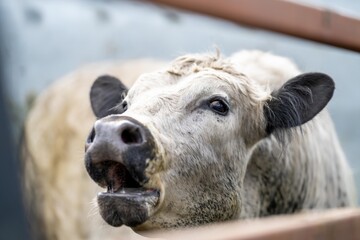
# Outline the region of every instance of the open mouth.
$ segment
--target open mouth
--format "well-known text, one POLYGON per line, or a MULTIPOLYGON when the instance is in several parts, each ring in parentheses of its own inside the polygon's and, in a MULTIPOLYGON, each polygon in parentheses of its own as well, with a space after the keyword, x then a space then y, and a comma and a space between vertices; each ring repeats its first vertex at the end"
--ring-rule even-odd
POLYGON ((104 220, 109 224, 116 227, 124 224, 131 227, 134 227, 143 223, 150 217, 158 202, 160 197, 160 190, 149 188, 145 188, 134 179, 124 165, 118 162, 110 161, 105 161, 101 163, 99 175, 102 175, 101 180, 97 183, 102 187, 107 188, 107 192, 100 192, 97 197, 100 213, 104 220))

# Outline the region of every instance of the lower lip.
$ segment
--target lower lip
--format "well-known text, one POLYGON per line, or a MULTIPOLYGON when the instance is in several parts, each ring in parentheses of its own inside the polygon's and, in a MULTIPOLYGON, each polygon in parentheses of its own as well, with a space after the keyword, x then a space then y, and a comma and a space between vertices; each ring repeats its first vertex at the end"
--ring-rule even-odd
POLYGON ((124 188, 114 193, 106 192, 100 192, 97 197, 100 213, 106 222, 113 226, 120 226, 124 224, 131 227, 134 227, 143 223, 153 214, 160 201, 160 191, 154 189, 136 188, 124 188))

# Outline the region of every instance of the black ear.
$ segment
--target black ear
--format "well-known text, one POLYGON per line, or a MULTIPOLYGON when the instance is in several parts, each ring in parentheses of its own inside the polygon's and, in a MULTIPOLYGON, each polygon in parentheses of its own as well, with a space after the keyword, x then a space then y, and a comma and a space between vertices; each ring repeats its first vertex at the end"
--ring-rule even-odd
POLYGON ((127 91, 127 87, 118 79, 111 76, 105 75, 97 78, 93 84, 90 91, 90 100, 92 109, 94 113, 97 118, 101 118, 111 114, 117 114, 121 113, 117 109, 113 108, 120 103, 125 95, 127 91))
POLYGON ((332 97, 335 87, 334 81, 328 76, 322 73, 306 73, 295 77, 286 82, 280 89, 272 93, 273 98, 267 102, 264 108, 265 117, 267 121, 267 126, 266 130, 268 134, 279 128, 289 128, 298 126, 305 123, 310 120, 324 108, 332 97))

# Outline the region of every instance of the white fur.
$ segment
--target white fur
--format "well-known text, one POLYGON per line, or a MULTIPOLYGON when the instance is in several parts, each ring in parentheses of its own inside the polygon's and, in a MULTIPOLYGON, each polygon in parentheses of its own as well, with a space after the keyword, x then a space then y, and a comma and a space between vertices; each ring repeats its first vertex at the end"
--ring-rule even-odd
MULTIPOLYGON (((332 122, 325 110, 302 128, 302 132, 295 130, 290 141, 280 144, 274 136, 263 138, 264 124, 263 110, 264 102, 271 98, 271 91, 278 88, 286 81, 300 72, 292 62, 285 58, 257 51, 242 51, 229 58, 223 58, 218 55, 189 55, 179 58, 166 67, 156 72, 142 75, 130 90, 126 99, 130 109, 123 114, 137 119, 149 128, 160 147, 161 171, 152 174, 153 180, 148 184, 161 185, 164 195, 157 213, 145 224, 144 228, 196 225, 211 221, 264 216, 269 212, 261 207, 271 203, 271 197, 280 191, 284 198, 295 196, 303 183, 308 189, 304 196, 303 210, 314 208, 321 209, 340 206, 340 201, 346 205, 355 205, 355 199, 352 176, 337 138, 332 122), (228 118, 220 118, 210 112, 197 110, 199 101, 215 94, 228 98, 233 112, 228 118), (287 178, 276 189, 269 188, 268 183, 277 179, 279 173, 287 178), (340 200, 335 189, 342 189, 346 196, 340 200), (209 203, 204 207, 199 201, 209 203)), ((135 62, 125 64, 96 65, 77 71, 56 83, 38 98, 25 124, 25 141, 28 153, 25 157, 25 182, 29 198, 37 207, 48 237, 60 239, 88 239, 120 235, 120 230, 105 226, 101 228, 99 222, 92 223, 87 216, 91 208, 90 202, 98 190, 87 175, 83 165, 83 144, 94 120, 90 108, 88 96, 91 83, 100 74, 116 75, 129 85, 143 72, 152 71, 163 64, 151 61, 135 62)))

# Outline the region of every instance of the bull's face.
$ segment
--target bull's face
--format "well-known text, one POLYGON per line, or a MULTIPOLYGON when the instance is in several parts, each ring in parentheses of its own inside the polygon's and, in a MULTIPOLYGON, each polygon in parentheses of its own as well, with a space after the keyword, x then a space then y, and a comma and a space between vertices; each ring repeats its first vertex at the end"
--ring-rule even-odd
POLYGON ((269 106, 276 110, 285 101, 270 101, 271 95, 244 76, 228 69, 218 69, 208 66, 196 69, 187 66, 185 73, 171 70, 143 75, 128 92, 125 86, 119 80, 105 75, 96 80, 90 93, 93 111, 98 118, 87 141, 85 162, 87 170, 92 179, 107 190, 98 194, 98 203, 101 215, 106 222, 114 226, 125 225, 139 229, 175 227, 208 223, 236 218, 240 215, 243 195, 243 181, 252 147, 276 128, 296 126, 308 120, 306 115, 302 122, 296 123, 283 121, 282 125, 273 121, 276 112, 269 110, 269 106))
MULTIPOLYGON (((121 96, 125 89, 118 80, 108 77, 101 77, 94 84, 92 91, 92 99, 94 111, 100 119, 95 124, 87 143, 86 164, 90 177, 108 191, 98 194, 98 203, 101 215, 110 225, 117 226, 123 224, 140 228, 185 226, 230 219, 237 215, 241 206, 240 187, 244 173, 243 164, 233 159, 246 159, 247 146, 241 138, 240 99, 236 85, 232 86, 228 81, 221 80, 214 70, 209 69, 198 73, 180 78, 168 73, 143 75, 122 100, 121 96), (102 101, 106 102, 115 90, 116 105, 103 105, 102 101)), ((225 72, 221 74, 229 78, 225 72)))

